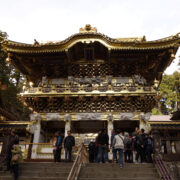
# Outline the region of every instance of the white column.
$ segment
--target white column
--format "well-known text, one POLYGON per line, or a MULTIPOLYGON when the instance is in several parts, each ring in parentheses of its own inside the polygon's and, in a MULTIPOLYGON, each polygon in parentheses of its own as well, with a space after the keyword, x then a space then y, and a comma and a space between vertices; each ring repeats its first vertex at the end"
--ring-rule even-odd
MULTIPOLYGON (((33 143, 39 143, 40 139, 41 125, 41 121, 39 121, 41 120, 37 121, 35 125, 34 136, 33 143)), ((38 145, 33 145, 32 150, 31 158, 34 159, 38 158, 37 157, 37 151, 38 145)))
MULTIPOLYGON (((109 139, 109 145, 111 142, 111 137, 114 126, 113 128, 113 115, 111 114, 109 114, 107 118, 108 118, 107 124, 108 122, 107 126, 109 139)), ((110 161, 111 159, 112 161, 113 157, 111 150, 108 154, 108 157, 110 161)), ((110 148, 110 145, 109 146, 110 148)))
POLYGON ((71 120, 70 122, 71 119, 70 114, 66 114, 64 117, 65 123, 65 132, 64 137, 68 136, 67 135, 67 132, 71 130, 71 120))
POLYGON ((142 113, 140 114, 139 127, 139 129, 144 129, 146 134, 147 133, 148 133, 150 129, 150 127, 148 123, 148 122, 150 118, 151 114, 149 111, 148 113, 144 113, 146 114, 142 113))
POLYGON ((140 130, 143 129, 145 130, 145 133, 148 133, 150 128, 147 121, 141 120, 139 120, 139 128, 140 130))
MULTIPOLYGON (((65 124, 65 128, 64 139, 67 135, 67 132, 71 130, 71 118, 70 114, 66 114, 64 117, 65 124)), ((65 152, 64 148, 61 156, 62 159, 65 159, 65 152)))

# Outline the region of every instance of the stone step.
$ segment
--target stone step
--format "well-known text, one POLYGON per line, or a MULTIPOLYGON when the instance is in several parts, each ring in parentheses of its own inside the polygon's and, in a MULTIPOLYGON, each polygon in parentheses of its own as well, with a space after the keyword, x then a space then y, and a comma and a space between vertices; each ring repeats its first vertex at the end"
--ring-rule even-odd
POLYGON ((28 170, 35 171, 66 171, 70 170, 72 166, 64 167, 55 167, 57 166, 53 167, 41 167, 43 166, 39 167, 32 167, 34 168, 25 167, 21 166, 19 169, 23 171, 30 171, 28 170))
MULTIPOLYGON (((88 167, 103 167, 101 168, 106 167, 114 167, 119 166, 119 163, 100 163, 102 164, 98 163, 89 163, 85 166, 88 167)), ((154 167, 154 165, 150 163, 143 164, 141 163, 136 164, 134 163, 125 163, 124 166, 127 167, 132 167, 130 168, 137 167, 150 168, 154 167)))
MULTIPOLYGON (((31 177, 25 176, 21 176, 17 179, 20 180, 67 180, 67 177, 31 177)), ((0 175, 0 180, 12 180, 12 176, 7 177, 1 176, 0 175)))
POLYGON ((124 168, 120 168, 119 164, 113 163, 100 164, 94 163, 89 163, 82 167, 80 173, 78 180, 158 180, 159 178, 157 171, 153 164, 141 164, 125 163, 123 167, 124 168))
MULTIPOLYGON (((105 177, 101 178, 100 177, 96 178, 80 178, 82 177, 78 178, 78 180, 152 180, 152 178, 150 177, 145 177, 147 178, 143 177, 142 178, 140 177, 136 178, 138 177, 130 178, 123 177, 115 178, 103 178, 105 177)), ((159 178, 153 178, 153 180, 159 180, 159 178)))
MULTIPOLYGON (((47 163, 35 162, 31 163, 31 162, 26 163, 26 162, 19 165, 19 180, 63 180, 67 179, 68 176, 72 166, 72 163, 57 163, 57 164, 53 162, 54 163, 47 163)), ((8 171, 1 171, 0 174, 0 180, 12 180, 12 173, 11 173, 8 171)))
MULTIPOLYGON (((44 171, 46 172, 31 172, 25 173, 19 172, 19 176, 22 177, 20 176, 35 177, 67 177, 69 175, 69 171, 67 172, 48 172, 44 171)), ((9 174, 1 174, 2 176, 7 177, 11 176, 11 173, 7 173, 9 174)))
MULTIPOLYGON (((115 172, 119 171, 120 167, 118 166, 119 167, 109 168, 111 167, 97 168, 99 169, 91 167, 85 168, 87 167, 83 167, 80 169, 84 172, 98 172, 96 171, 101 172, 109 172, 109 171, 113 173, 114 172, 115 172)), ((123 172, 129 173, 127 172, 135 173, 133 172, 139 173, 137 172, 142 172, 142 169, 137 167, 138 168, 128 168, 124 167, 123 170, 123 172)), ((146 173, 155 173, 157 172, 156 168, 143 168, 143 172, 146 173)))
POLYGON ((25 166, 32 167, 40 167, 38 166, 47 167, 56 167, 54 166, 59 167, 65 167, 72 166, 73 163, 63 163, 65 162, 56 163, 52 162, 52 163, 41 162, 33 163, 35 162, 31 163, 32 162, 28 163, 25 162, 25 163, 20 164, 20 166, 27 167, 25 166))
POLYGON ((81 178, 99 178, 97 177, 104 178, 117 178, 121 177, 132 178, 145 177, 143 178, 147 177, 156 178, 158 177, 158 174, 154 173, 142 173, 144 172, 138 173, 134 173, 128 172, 130 173, 123 172, 123 169, 122 171, 112 172, 98 172, 98 169, 96 173, 94 172, 85 173, 81 172, 80 175, 81 178))

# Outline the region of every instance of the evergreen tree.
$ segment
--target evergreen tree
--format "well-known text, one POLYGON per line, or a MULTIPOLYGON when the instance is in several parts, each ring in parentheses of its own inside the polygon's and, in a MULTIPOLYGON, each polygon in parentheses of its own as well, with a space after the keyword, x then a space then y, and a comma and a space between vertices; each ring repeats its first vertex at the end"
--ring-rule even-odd
POLYGON ((163 114, 167 114, 165 113, 170 112, 177 111, 180 107, 180 73, 176 71, 171 75, 164 75, 161 82, 159 89, 160 92, 162 96, 161 101, 161 110, 163 114))
POLYGON ((10 64, 7 65, 6 63, 7 53, 2 50, 1 42, 3 41, 3 38, 7 38, 7 33, 0 31, 0 84, 1 82, 0 89, 0 107, 7 110, 10 113, 14 114, 18 120, 28 120, 29 118, 29 114, 30 112, 28 108, 24 106, 22 102, 21 103, 17 97, 17 95, 20 91, 21 92, 23 84, 25 80, 25 79, 22 74, 18 71, 10 64))

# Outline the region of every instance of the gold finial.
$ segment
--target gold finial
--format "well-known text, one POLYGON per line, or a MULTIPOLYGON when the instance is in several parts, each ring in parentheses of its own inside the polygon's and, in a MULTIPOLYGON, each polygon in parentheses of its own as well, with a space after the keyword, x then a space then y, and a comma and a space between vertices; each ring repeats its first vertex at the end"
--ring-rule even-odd
POLYGON ((86 24, 84 28, 80 28, 79 31, 81 33, 88 32, 92 32, 97 33, 97 28, 95 27, 91 27, 91 25, 90 24, 86 24))

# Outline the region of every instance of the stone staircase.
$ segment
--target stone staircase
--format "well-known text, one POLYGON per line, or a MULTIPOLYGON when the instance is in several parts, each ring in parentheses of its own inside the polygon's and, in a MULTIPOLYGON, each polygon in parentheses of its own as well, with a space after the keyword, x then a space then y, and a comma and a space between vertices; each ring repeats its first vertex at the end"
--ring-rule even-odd
MULTIPOLYGON (((55 164, 56 163, 42 162, 27 162, 29 163, 24 163, 20 165, 19 170, 19 180, 67 180, 67 178, 71 169, 72 165, 72 163, 65 163, 63 162, 55 164)), ((10 172, 4 171, 0 171, 0 180, 13 180, 12 175, 10 172)))
POLYGON ((80 173, 78 180, 156 180, 160 179, 156 170, 153 164, 136 164, 126 163, 123 168, 120 168, 119 164, 111 163, 103 164, 99 164, 89 163, 82 167, 80 173))

